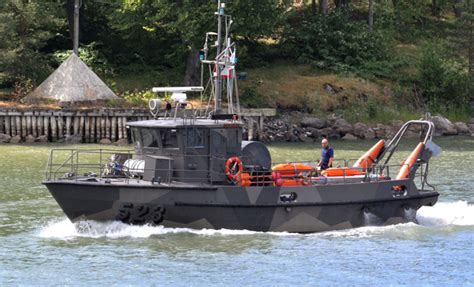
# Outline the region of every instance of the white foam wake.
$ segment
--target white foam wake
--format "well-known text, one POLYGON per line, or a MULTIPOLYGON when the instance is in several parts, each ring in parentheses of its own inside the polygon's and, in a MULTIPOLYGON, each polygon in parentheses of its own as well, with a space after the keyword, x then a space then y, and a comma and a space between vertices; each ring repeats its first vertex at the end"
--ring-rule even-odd
MULTIPOLYGON (((204 229, 198 230, 186 228, 168 228, 161 226, 152 226, 148 225, 140 226, 129 225, 119 222, 104 222, 86 221, 75 223, 70 222, 67 218, 62 220, 51 222, 41 228, 38 232, 38 236, 45 238, 70 239, 81 237, 92 238, 99 238, 103 237, 112 238, 122 238, 126 237, 135 238, 147 238, 151 236, 155 236, 167 234, 186 233, 195 234, 205 236, 245 235, 264 234, 263 232, 257 232, 245 230, 239 230, 221 229, 217 230, 209 229, 204 229)), ((437 226, 454 225, 467 226, 474 225, 474 205, 468 203, 464 201, 459 201, 448 203, 444 202, 438 203, 433 207, 423 207, 418 211, 417 218, 420 225, 427 226, 437 226)), ((380 227, 374 226, 365 227, 340 231, 326 232, 322 234, 333 236, 368 236, 385 232, 385 231, 407 227, 412 227, 416 224, 411 223, 401 225, 380 227)), ((266 234, 281 236, 291 235, 290 233, 280 232, 271 232, 266 234)))
MULTIPOLYGON (((167 234, 186 233, 208 236, 221 235, 248 235, 264 233, 246 230, 215 229, 201 229, 199 230, 187 228, 169 228, 161 226, 157 226, 145 225, 141 226, 124 224, 120 222, 104 222, 86 221, 74 223, 65 218, 64 220, 52 222, 41 228, 38 233, 39 236, 44 238, 71 239, 79 237, 96 238, 104 237, 111 238, 121 238, 125 237, 136 238, 146 238, 151 236, 155 236, 167 234)), ((272 233, 269 234, 282 235, 287 235, 290 233, 272 233)))
POLYGON ((442 226, 447 225, 470 226, 474 225, 474 204, 469 204, 465 201, 457 201, 455 202, 440 202, 432 207, 422 207, 418 212, 416 217, 419 223, 420 224, 426 226, 442 226))

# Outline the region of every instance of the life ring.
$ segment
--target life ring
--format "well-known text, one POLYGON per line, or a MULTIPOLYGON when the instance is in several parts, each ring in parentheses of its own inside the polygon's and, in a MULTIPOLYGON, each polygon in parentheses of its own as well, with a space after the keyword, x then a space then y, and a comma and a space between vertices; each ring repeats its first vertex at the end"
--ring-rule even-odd
POLYGON ((235 156, 231 157, 226 161, 225 166, 225 173, 228 179, 232 181, 233 182, 239 182, 241 178, 241 174, 243 170, 243 166, 242 162, 239 157, 235 156))

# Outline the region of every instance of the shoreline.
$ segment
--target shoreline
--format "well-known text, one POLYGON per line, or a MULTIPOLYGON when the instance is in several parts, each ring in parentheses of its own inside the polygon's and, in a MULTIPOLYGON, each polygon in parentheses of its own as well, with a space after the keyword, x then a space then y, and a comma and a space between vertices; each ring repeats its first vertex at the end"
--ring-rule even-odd
MULTIPOLYGON (((11 109, 0 109, 0 144, 37 143, 66 143, 70 144, 91 143, 125 145, 131 143, 131 136, 129 131, 126 127, 126 122, 148 120, 153 118, 147 109, 101 108, 97 109, 66 109, 62 110, 40 109, 31 110, 11 109)), ((359 122, 353 124, 341 117, 331 116, 323 119, 310 114, 296 111, 290 112, 281 112, 277 114, 255 110, 243 116, 243 140, 258 140, 266 143, 289 142, 300 142, 307 143, 318 142, 323 138, 349 140, 369 140, 393 137, 404 123, 400 120, 393 120, 388 124, 370 124, 359 122)), ((452 122, 441 116, 432 116, 427 119, 435 124, 435 136, 474 136, 474 117, 467 122, 452 122)), ((420 130, 409 129, 406 135, 407 138, 418 138, 420 130)))

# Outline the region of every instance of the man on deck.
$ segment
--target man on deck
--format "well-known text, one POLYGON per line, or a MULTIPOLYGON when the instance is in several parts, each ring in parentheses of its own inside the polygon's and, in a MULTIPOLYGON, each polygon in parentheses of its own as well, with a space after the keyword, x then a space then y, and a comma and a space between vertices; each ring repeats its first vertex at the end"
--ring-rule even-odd
POLYGON ((332 165, 334 158, 334 152, 333 148, 328 146, 328 141, 325 137, 321 142, 322 148, 321 153, 321 157, 319 163, 319 167, 323 170, 324 170, 333 166, 332 165))

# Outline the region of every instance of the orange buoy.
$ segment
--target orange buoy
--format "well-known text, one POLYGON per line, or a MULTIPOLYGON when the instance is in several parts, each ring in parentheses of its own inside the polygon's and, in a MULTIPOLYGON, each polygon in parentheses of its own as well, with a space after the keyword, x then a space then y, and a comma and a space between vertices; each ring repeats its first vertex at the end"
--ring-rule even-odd
POLYGON ((225 173, 228 179, 234 182, 239 182, 241 178, 241 174, 243 170, 243 166, 242 162, 239 157, 235 156, 231 157, 226 161, 225 166, 225 173))
POLYGON ((402 179, 408 178, 409 173, 411 168, 418 158, 421 152, 424 148, 424 144, 420 142, 417 146, 409 156, 403 163, 399 172, 396 178, 397 180, 402 179))
POLYGON ((385 140, 380 140, 363 155, 360 157, 352 167, 355 168, 362 168, 363 171, 367 168, 371 167, 375 160, 377 156, 378 156, 385 144, 385 140))
POLYGON ((321 172, 321 175, 328 177, 337 176, 348 176, 363 175, 366 173, 365 172, 358 169, 346 167, 337 167, 335 168, 330 168, 326 169, 321 172))
POLYGON ((250 186, 252 182, 251 181, 251 177, 249 173, 240 173, 240 177, 238 178, 238 182, 239 186, 250 186))

